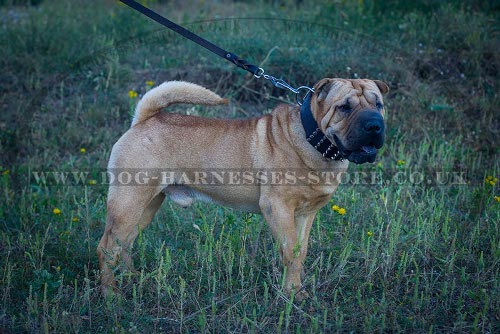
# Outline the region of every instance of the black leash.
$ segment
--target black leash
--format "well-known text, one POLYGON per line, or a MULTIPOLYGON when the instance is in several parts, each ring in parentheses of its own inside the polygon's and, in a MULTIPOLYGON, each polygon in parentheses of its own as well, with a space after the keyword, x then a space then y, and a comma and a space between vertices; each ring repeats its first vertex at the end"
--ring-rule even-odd
POLYGON ((120 1, 166 27, 176 32, 186 38, 196 43, 223 58, 231 62, 237 66, 257 76, 260 72, 259 67, 251 64, 236 55, 221 48, 208 41, 171 21, 148 8, 137 2, 132 0, 120 0, 120 1))
POLYGON ((257 78, 263 77, 266 79, 271 81, 273 85, 279 88, 287 89, 296 94, 296 98, 299 105, 302 105, 302 99, 299 95, 301 90, 305 90, 313 92, 312 88, 306 86, 302 86, 295 88, 291 86, 283 80, 270 75, 264 74, 264 69, 250 63, 234 54, 223 49, 164 17, 139 3, 133 0, 119 0, 123 3, 155 21, 203 47, 217 55, 231 62, 237 66, 253 74, 257 78))

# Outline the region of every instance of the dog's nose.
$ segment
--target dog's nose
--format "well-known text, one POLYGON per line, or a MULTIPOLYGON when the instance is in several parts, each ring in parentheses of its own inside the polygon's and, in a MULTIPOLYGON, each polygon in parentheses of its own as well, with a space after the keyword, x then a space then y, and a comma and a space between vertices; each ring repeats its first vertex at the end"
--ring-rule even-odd
POLYGON ((374 111, 370 110, 365 111, 360 113, 358 120, 359 124, 358 131, 359 140, 362 145, 374 146, 376 148, 381 148, 384 142, 385 132, 385 127, 383 118, 379 112, 374 111))
POLYGON ((370 134, 380 134, 383 132, 384 128, 384 124, 382 120, 380 119, 373 119, 365 122, 364 127, 365 131, 370 134))
POLYGON ((360 119, 361 127, 364 131, 366 135, 383 135, 384 131, 384 122, 382 117, 379 112, 370 111, 366 111, 360 114, 360 119))

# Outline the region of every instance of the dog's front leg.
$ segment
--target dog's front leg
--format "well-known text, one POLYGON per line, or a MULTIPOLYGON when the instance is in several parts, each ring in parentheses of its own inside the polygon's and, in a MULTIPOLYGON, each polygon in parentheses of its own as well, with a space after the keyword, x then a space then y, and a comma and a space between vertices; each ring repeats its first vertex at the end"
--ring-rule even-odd
POLYGON ((301 275, 303 265, 303 261, 307 252, 307 247, 309 234, 314 216, 314 214, 304 215, 294 215, 295 208, 284 201, 279 199, 261 199, 260 204, 262 213, 269 225, 273 236, 280 246, 282 261, 286 269, 285 282, 285 289, 288 294, 293 291, 297 292, 296 298, 300 300, 307 296, 306 292, 302 290, 301 275))
MULTIPOLYGON (((311 213, 303 213, 295 215, 296 227, 297 236, 298 244, 297 249, 300 249, 298 256, 300 259, 301 266, 303 266, 308 251, 309 237, 313 222, 316 215, 316 211, 311 213)), ((304 298, 309 296, 305 290, 301 290, 299 297, 304 298)), ((301 269, 301 276, 304 276, 304 271, 305 270, 301 269)))

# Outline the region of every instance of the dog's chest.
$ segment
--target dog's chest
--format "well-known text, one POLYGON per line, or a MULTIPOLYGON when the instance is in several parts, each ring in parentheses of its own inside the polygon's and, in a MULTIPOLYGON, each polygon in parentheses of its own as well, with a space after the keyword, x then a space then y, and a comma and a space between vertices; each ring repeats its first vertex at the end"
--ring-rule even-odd
POLYGON ((289 200, 292 207, 295 207, 295 213, 302 214, 306 214, 315 212, 320 209, 327 204, 330 200, 338 185, 331 185, 327 186, 323 185, 319 185, 317 186, 298 189, 302 187, 296 187, 293 189, 286 195, 289 200))

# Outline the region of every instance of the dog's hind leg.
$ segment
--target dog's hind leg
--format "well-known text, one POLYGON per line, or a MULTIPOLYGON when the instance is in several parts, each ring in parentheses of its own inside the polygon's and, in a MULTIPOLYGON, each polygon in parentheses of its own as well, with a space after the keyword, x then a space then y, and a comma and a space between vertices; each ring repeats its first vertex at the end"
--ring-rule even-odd
POLYGON ((107 221, 104 233, 98 246, 97 251, 100 263, 102 288, 104 293, 108 293, 110 287, 114 289, 115 285, 114 270, 118 269, 119 261, 123 261, 126 267, 131 267, 132 261, 130 251, 133 243, 138 234, 139 230, 145 228, 149 223, 163 201, 164 196, 156 192, 155 187, 122 187, 110 188, 107 205, 107 221))
POLYGON ((128 243, 122 247, 121 254, 121 258, 123 261, 125 266, 131 271, 135 272, 132 257, 132 251, 133 243, 137 236, 139 232, 145 229, 151 222, 154 216, 160 207, 166 197, 163 193, 159 193, 156 197, 154 197, 144 211, 139 222, 139 225, 137 229, 134 229, 128 239, 128 243))

